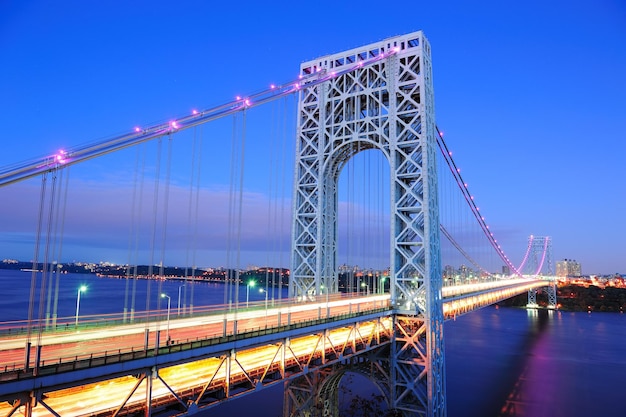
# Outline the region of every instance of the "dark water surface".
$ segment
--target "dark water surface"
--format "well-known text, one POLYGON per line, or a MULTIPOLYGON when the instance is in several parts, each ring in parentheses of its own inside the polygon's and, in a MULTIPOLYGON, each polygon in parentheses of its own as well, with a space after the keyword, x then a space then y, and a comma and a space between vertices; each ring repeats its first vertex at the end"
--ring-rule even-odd
MULTIPOLYGON (((617 313, 555 312, 489 307, 446 322, 444 332, 446 351, 447 397, 448 417, 626 417, 626 315, 617 313)), ((121 312, 124 307, 125 279, 99 278, 93 275, 69 274, 61 276, 59 294, 59 317, 75 315, 77 287, 85 284, 89 288, 81 297, 80 311, 82 315, 121 312)), ((281 384, 225 403, 197 415, 204 417, 226 417, 252 415, 258 417, 282 417, 283 390, 281 384)), ((29 272, 0 270, 0 286, 2 293, 0 304, 0 321, 27 319, 31 277, 29 272)), ((172 310, 177 307, 179 287, 183 282, 173 281, 151 282, 137 280, 136 310, 144 310, 149 284, 152 308, 157 306, 159 290, 171 296, 172 310)), ((195 305, 224 303, 224 285, 202 283, 193 285, 195 305)), ((356 378, 353 391, 372 392, 373 386, 369 381, 356 378)), ((181 292, 182 303, 189 304, 191 289, 189 283, 181 292)), ((264 300, 264 294, 250 291, 249 300, 264 300)), ((246 287, 240 287, 239 299, 245 303, 246 287)), ((34 297, 39 300, 39 288, 34 297)), ((35 316, 39 307, 34 305, 35 316)))
MULTIPOLYGON (((626 316, 618 313, 591 313, 555 312, 489 307, 446 322, 445 329, 448 417, 622 417, 626 416, 626 393, 623 386, 626 381, 626 316)), ((273 417, 282 416, 283 386, 270 388, 224 404, 202 413, 203 417, 231 417, 235 415, 249 415, 273 417)), ((367 381, 361 389, 372 390, 371 384, 367 381)))

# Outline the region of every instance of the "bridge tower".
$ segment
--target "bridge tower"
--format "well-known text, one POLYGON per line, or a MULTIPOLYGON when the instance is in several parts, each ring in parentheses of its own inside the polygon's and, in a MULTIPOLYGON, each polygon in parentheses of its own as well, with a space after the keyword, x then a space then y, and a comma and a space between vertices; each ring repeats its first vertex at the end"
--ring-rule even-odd
MULTIPOLYGON (((289 292, 292 297, 306 297, 338 291, 337 244, 338 178, 347 161, 361 151, 372 149, 382 152, 389 163, 391 219, 390 294, 394 312, 394 338, 388 352, 377 359, 379 369, 386 369, 388 391, 384 393, 390 406, 406 415, 446 416, 443 328, 443 312, 436 160, 437 149, 430 45, 423 33, 419 31, 306 62, 301 65, 302 84, 299 99, 292 228, 292 262, 289 292), (307 87, 307 76, 321 72, 329 78, 325 82, 307 87)), ((305 400, 286 406, 286 414, 294 415, 322 413, 305 400)), ((285 399, 302 395, 302 384, 287 384, 285 399)), ((310 396, 314 397, 320 384, 309 383, 310 396)))
MULTIPOLYGON (((530 235, 529 240, 528 249, 523 274, 535 277, 543 276, 546 279, 551 280, 551 284, 547 287, 548 301, 548 308, 555 309, 557 304, 555 277, 553 266, 552 253, 552 241, 550 237, 541 237, 530 235)), ((532 289, 528 291, 528 300, 527 307, 536 308, 538 305, 536 299, 536 289, 532 289)))

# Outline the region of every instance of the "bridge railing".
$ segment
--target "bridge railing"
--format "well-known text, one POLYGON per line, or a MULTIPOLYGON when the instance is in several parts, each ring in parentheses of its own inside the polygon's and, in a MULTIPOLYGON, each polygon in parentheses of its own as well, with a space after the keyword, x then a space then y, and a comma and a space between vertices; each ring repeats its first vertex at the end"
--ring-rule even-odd
POLYGON ((54 374, 122 362, 152 357, 160 355, 190 350, 269 335, 358 317, 367 314, 382 312, 390 309, 389 305, 388 301, 365 304, 359 304, 355 310, 347 313, 322 316, 315 319, 303 319, 283 324, 259 326, 245 329, 241 331, 215 332, 192 338, 175 340, 164 346, 153 347, 135 346, 89 353, 82 355, 74 355, 44 360, 36 367, 25 369, 23 362, 7 364, 0 368, 0 381, 8 381, 34 377, 36 375, 43 375, 54 374))

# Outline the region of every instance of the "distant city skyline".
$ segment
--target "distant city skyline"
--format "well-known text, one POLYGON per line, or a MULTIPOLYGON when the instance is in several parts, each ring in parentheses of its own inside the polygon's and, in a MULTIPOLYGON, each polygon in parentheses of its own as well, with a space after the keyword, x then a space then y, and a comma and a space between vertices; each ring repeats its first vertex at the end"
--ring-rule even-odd
MULTIPOLYGON (((578 259, 587 274, 626 272, 624 208, 626 204, 623 157, 626 153, 626 84, 623 77, 626 72, 626 5, 616 0, 497 2, 448 2, 444 4, 418 3, 411 17, 391 9, 382 11, 378 2, 364 1, 357 8, 332 2, 302 3, 276 2, 269 5, 246 1, 233 5, 192 1, 179 8, 164 1, 90 3, 72 0, 59 3, 31 2, 0 3, 0 50, 8 63, 0 68, 0 112, 3 123, 0 171, 14 164, 152 124, 156 120, 167 121, 198 108, 207 108, 294 78, 302 61, 422 29, 432 46, 436 119, 493 231, 515 265, 521 261, 530 234, 552 237, 555 260, 578 259), (334 23, 319 25, 325 18, 334 23)), ((62 258, 123 263, 129 260, 128 224, 116 224, 116 215, 132 207, 132 175, 137 159, 132 149, 122 159, 103 158, 71 171, 72 188, 84 196, 73 201, 72 222, 67 224, 62 258), (82 202, 101 200, 97 217, 83 218, 82 202), (89 225, 101 234, 97 241, 88 241, 78 233, 89 225), (101 189, 98 182, 105 179, 119 185, 113 189, 101 189)), ((280 213, 270 223, 271 207, 283 205, 290 211, 291 190, 273 183, 271 194, 259 184, 266 179, 250 172, 259 172, 268 161, 251 162, 243 197, 254 216, 243 220, 246 230, 260 229, 240 242, 240 265, 274 263, 289 267, 290 213, 280 213), (271 224, 278 259, 268 260, 260 237, 271 224)), ((37 216, 37 180, 0 188, 0 251, 3 257, 32 259, 32 238, 37 216)), ((209 248, 196 256, 195 263, 225 265, 224 252, 217 244, 227 242, 228 162, 213 158, 215 184, 200 207, 221 206, 218 215, 199 212, 207 233, 199 236, 209 248)), ((189 226, 180 222, 167 237, 173 264, 191 259, 182 239, 189 226)), ((172 164, 172 201, 187 201, 187 161, 172 164)), ((256 131, 251 117, 245 153, 252 156, 269 146, 263 132, 256 131)), ((219 135, 207 135, 207 147, 224 148, 219 135)), ((277 154, 275 168, 289 174, 294 167, 283 167, 277 154)), ((184 214, 184 204, 170 205, 169 209, 184 214)), ((155 245, 156 254, 143 254, 144 259, 159 258, 159 245, 155 245)), ((276 147, 290 153, 293 143, 276 147)), ((295 119, 285 124, 292 130, 295 119)))

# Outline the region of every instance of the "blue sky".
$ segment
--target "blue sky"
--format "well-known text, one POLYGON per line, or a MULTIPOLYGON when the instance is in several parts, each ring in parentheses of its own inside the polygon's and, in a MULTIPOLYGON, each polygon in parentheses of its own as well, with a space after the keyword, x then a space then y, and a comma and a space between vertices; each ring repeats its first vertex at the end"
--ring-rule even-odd
MULTIPOLYGON (((2 122, 0 167, 56 152, 60 148, 92 142, 150 123, 169 120, 197 108, 208 108, 277 83, 293 80, 302 61, 422 29, 431 43, 437 122, 482 210, 511 259, 521 259, 529 234, 552 236, 555 260, 574 259, 582 263, 583 273, 626 273, 624 156, 626 152, 626 5, 618 0, 561 1, 413 2, 237 2, 179 1, 107 1, 6 1, 0 2, 0 118, 2 122)), ((36 194, 36 183, 0 191, 0 234, 0 257, 31 257, 17 243, 24 196, 36 194)), ((76 242, 74 257, 92 261, 106 260, 105 242, 99 241, 97 252, 77 252, 85 244, 76 242)), ((94 193, 98 186, 94 170, 85 168, 82 180, 94 193)), ((251 187, 246 195, 261 206, 269 200, 262 190, 251 187)), ((104 158, 91 166, 107 169, 107 164, 134 164, 132 157, 126 162, 104 158)), ((223 185, 215 185, 213 199, 229 197, 223 185)), ((101 207, 101 213, 111 213, 116 207, 101 207)), ((251 218, 248 229, 264 220, 251 218)), ((115 227, 103 220, 100 227, 104 229, 115 227)), ((108 195, 105 190, 84 199, 108 195)), ((243 249, 253 251, 254 238, 243 249)), ((124 260, 123 251, 112 257, 124 260)), ((252 154, 256 145, 251 131, 252 154)))

